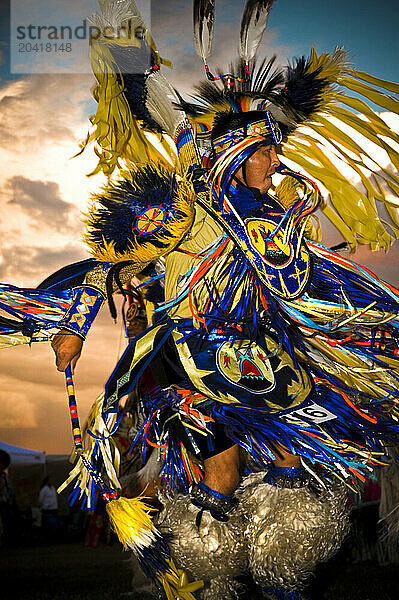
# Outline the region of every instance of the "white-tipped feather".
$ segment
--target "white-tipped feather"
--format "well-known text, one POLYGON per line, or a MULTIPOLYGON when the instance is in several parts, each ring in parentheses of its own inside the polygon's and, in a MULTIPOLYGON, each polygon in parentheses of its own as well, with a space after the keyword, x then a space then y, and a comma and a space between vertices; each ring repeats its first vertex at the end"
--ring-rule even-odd
POLYGON ((194 0, 193 7, 194 44, 195 51, 203 60, 205 63, 211 51, 213 36, 214 20, 215 4, 214 0, 194 0))
POLYGON ((158 71, 150 74, 146 81, 146 106, 153 119, 161 126, 163 130, 167 133, 174 139, 176 129, 181 122, 185 120, 186 116, 184 112, 176 108, 175 105, 180 103, 178 96, 166 78, 158 71))
POLYGON ((133 0, 99 0, 101 10, 101 14, 95 13, 89 18, 89 21, 102 32, 106 31, 108 36, 113 32, 115 36, 123 35, 123 27, 126 21, 134 19, 133 27, 144 26, 143 20, 133 0))
POLYGON ((239 55, 241 59, 247 62, 254 58, 265 29, 273 0, 248 0, 245 7, 241 24, 239 48, 239 55))

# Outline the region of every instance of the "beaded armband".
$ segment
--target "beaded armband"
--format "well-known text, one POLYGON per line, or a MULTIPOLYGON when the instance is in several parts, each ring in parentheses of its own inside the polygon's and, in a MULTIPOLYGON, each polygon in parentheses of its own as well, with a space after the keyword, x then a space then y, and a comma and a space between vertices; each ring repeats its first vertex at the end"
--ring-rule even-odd
POLYGON ((303 466, 297 467, 279 467, 272 465, 269 468, 262 481, 275 487, 293 489, 297 489, 305 487, 318 498, 322 491, 324 486, 320 479, 317 479, 310 474, 303 466))
POLYGON ((297 467, 278 467, 273 465, 268 470, 262 482, 281 488, 288 488, 292 489, 297 488, 301 488, 309 485, 310 481, 310 476, 303 466, 297 467))
POLYGON ((191 495, 191 502, 201 510, 197 518, 199 517, 199 522, 197 522, 197 527, 199 524, 203 511, 206 510, 210 512, 211 516, 217 520, 225 522, 229 520, 229 515, 236 507, 238 503, 237 499, 213 490, 201 481, 200 483, 192 488, 191 495))
POLYGON ((71 306, 63 318, 57 324, 58 329, 65 329, 78 336, 85 339, 90 327, 102 306, 106 298, 104 293, 96 287, 89 285, 79 286, 73 289, 73 298, 71 306))

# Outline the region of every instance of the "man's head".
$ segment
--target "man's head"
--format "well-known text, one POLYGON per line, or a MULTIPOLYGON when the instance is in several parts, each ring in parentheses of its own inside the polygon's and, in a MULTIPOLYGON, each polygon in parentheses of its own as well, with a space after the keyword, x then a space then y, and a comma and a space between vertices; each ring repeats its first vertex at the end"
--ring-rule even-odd
POLYGON ((257 188, 262 195, 269 190, 272 182, 271 177, 280 163, 274 143, 269 145, 262 146, 251 155, 235 173, 235 178, 240 182, 250 188, 257 188))
POLYGON ((263 194, 271 187, 271 177, 280 163, 276 151, 276 146, 281 140, 281 133, 271 114, 267 111, 250 111, 239 113, 225 113, 215 120, 211 138, 215 161, 212 171, 219 181, 222 197, 234 178, 248 187, 257 189, 263 194))

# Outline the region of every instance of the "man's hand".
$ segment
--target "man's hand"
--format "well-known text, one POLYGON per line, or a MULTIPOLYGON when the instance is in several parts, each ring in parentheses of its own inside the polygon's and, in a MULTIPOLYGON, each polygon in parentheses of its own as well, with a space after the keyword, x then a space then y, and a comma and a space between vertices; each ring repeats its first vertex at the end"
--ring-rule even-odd
POLYGON ((56 356, 56 365, 58 370, 63 372, 69 364, 71 364, 72 374, 82 351, 83 340, 79 337, 66 330, 60 330, 60 332, 54 336, 51 344, 56 356))

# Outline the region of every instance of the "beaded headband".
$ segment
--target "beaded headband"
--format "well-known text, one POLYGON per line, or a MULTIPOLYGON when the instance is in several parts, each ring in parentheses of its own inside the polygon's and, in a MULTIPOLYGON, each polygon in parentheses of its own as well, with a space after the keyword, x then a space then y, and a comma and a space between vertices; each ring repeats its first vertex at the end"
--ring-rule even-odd
POLYGON ((281 144, 282 138, 282 133, 277 123, 269 111, 264 111, 265 118, 249 123, 248 124, 228 132, 216 138, 213 142, 213 147, 228 144, 231 146, 236 144, 248 137, 271 137, 275 145, 281 144))

